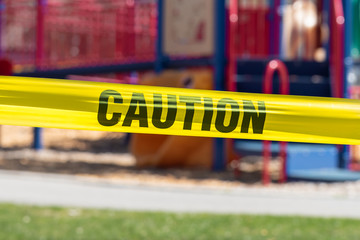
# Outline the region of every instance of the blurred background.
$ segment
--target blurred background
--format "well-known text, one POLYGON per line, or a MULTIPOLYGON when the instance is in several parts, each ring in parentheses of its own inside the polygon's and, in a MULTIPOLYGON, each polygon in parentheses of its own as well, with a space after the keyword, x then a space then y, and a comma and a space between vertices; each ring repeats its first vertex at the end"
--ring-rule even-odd
MULTIPOLYGON (((341 0, 324 1, 320 0, 204 0, 189 1, 170 0, 1 0, 0 19, 0 67, 4 75, 28 76, 164 86, 262 93, 273 93, 314 96, 359 98, 360 91, 359 46, 359 1, 341 0)), ((249 164, 262 173, 262 179, 265 184, 270 182, 271 171, 278 172, 276 179, 283 183, 288 179, 302 179, 331 181, 360 179, 356 172, 359 168, 360 152, 358 147, 312 144, 276 143, 242 140, 230 140, 160 136, 137 134, 99 134, 99 142, 111 135, 111 139, 118 138, 119 143, 107 139, 101 151, 125 151, 127 144, 137 167, 206 169, 218 171, 231 169, 236 179, 249 164), (113 146, 106 150, 106 145, 113 146)), ((56 134, 51 137, 50 131, 37 128, 28 133, 33 137, 16 137, 32 139, 20 145, 38 150, 51 148, 51 142, 63 143, 56 134)), ((8 140, 12 136, 2 134, 3 147, 9 148, 14 147, 8 140)), ((90 143, 88 148, 77 149, 83 151, 94 151, 90 143)), ((90 142, 94 133, 89 133, 89 138, 82 140, 90 142)), ((71 149, 76 150, 76 144, 71 149)))
MULTIPOLYGON (((0 75, 7 75, 147 85, 258 93, 268 93, 360 99, 360 0, 69 0, 0 0, 0 75)), ((0 201, 21 203, 144 210, 225 212, 360 217, 360 212, 356 200, 360 200, 360 146, 311 144, 189 137, 32 128, 17 126, 0 126, 0 201), (201 191, 199 195, 186 192, 184 201, 176 190, 162 189, 151 195, 155 188, 138 193, 138 184, 156 187, 179 182, 194 187, 209 186, 227 191, 219 193, 201 191), (59 173, 73 176, 91 177, 88 192, 72 179, 58 183, 60 178, 49 175, 41 178, 17 174, 18 170, 27 172, 59 173), (130 186, 116 185, 116 193, 106 188, 105 180, 137 183, 130 186), (349 182, 354 185, 332 185, 331 193, 327 190, 330 185, 301 185, 305 181, 312 184, 316 182, 349 182), (314 202, 308 202, 315 193, 322 195, 314 202), (325 201, 329 195, 337 199, 332 202, 325 201), (288 198, 289 189, 297 193, 288 198), (280 195, 289 201, 278 200, 280 195), (347 196, 352 201, 342 202, 347 196), (273 188, 261 188, 262 184, 273 188), (293 181, 302 181, 298 186, 293 181), (92 186, 95 181, 101 185, 92 186)), ((253 239, 312 239, 328 239, 335 236, 345 239, 356 238, 352 231, 358 223, 327 222, 318 224, 295 217, 290 220, 285 219, 236 217, 231 220, 202 215, 198 218, 180 215, 162 216, 121 213, 126 218, 124 223, 111 211, 102 216, 110 223, 99 221, 99 234, 85 236, 103 238, 103 229, 112 229, 115 233, 119 226, 134 226, 120 229, 132 239, 175 239, 186 232, 190 234, 182 239, 198 238, 201 230, 210 234, 202 238, 236 239, 240 235, 253 239), (302 238, 301 234, 307 232, 311 235, 302 238), (223 226, 219 232, 215 226, 223 226), (165 234, 179 232, 169 236, 165 234)), ((79 216, 102 218, 99 212, 88 212, 77 209, 51 210, 0 205, 0 239, 11 233, 19 233, 18 238, 33 235, 36 240, 39 235, 34 229, 41 229, 53 239, 68 231, 81 237, 89 229, 96 230, 98 225, 81 220, 79 216), (67 217, 80 222, 67 228, 64 222, 67 217), (48 221, 36 220, 41 214, 48 221), (14 215, 14 222, 3 220, 14 215), (48 223, 55 223, 52 227, 44 227, 48 223)))

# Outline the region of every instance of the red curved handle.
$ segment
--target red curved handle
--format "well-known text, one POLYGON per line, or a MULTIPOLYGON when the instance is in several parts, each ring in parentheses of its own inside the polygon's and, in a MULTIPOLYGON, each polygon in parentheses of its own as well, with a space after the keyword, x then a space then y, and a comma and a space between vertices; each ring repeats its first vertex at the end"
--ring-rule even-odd
MULTIPOLYGON (((272 60, 267 64, 263 84, 263 92, 267 94, 272 94, 273 81, 274 73, 278 71, 280 79, 280 93, 287 95, 289 94, 289 76, 288 71, 286 65, 281 61, 277 59, 272 60)), ((266 185, 270 183, 269 165, 270 161, 271 153, 271 141, 263 141, 263 184, 266 185)), ((287 153, 286 155, 287 143, 285 142, 280 142, 280 151, 281 165, 280 182, 282 183, 286 182, 287 177, 286 174, 286 163, 287 153)))
POLYGON ((283 62, 277 59, 276 60, 272 60, 267 64, 265 74, 263 85, 263 92, 267 94, 272 94, 273 78, 275 72, 278 71, 280 79, 280 94, 283 94, 288 95, 289 93, 289 76, 287 68, 283 62))

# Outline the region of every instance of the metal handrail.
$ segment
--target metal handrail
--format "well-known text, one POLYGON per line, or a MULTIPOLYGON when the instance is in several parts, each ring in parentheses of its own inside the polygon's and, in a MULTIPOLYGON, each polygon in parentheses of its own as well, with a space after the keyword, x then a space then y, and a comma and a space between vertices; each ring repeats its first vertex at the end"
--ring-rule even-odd
MULTIPOLYGON (((276 59, 277 60, 272 60, 267 64, 263 84, 263 92, 266 94, 272 94, 273 80, 274 74, 276 71, 279 73, 280 85, 280 94, 289 95, 289 76, 287 68, 285 64, 281 61, 276 59)), ((269 165, 271 154, 271 141, 263 141, 263 174, 262 176, 263 184, 266 185, 270 183, 269 165)), ((282 183, 286 182, 287 178, 286 170, 287 150, 287 142, 280 142, 280 151, 279 155, 281 159, 281 170, 280 175, 279 182, 282 183)))
POLYGON ((331 6, 331 54, 330 63, 332 67, 332 73, 331 71, 332 79, 332 96, 335 97, 340 98, 344 96, 344 88, 343 84, 344 72, 344 65, 343 61, 344 57, 344 25, 345 21, 342 0, 333 0, 331 6))

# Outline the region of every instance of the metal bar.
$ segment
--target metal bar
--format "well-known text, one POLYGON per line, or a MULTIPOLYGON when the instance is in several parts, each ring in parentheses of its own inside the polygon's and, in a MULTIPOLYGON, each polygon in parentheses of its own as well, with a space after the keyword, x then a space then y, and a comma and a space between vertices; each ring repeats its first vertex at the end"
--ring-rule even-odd
POLYGON ((345 31, 344 38, 344 53, 345 63, 344 61, 345 66, 345 70, 344 79, 345 79, 344 84, 344 96, 347 97, 351 97, 349 96, 348 95, 348 85, 346 79, 347 74, 347 70, 350 68, 352 63, 351 58, 352 35, 352 27, 353 23, 352 22, 353 18, 353 14, 351 6, 351 0, 344 0, 345 4, 344 5, 344 16, 346 16, 345 22, 345 26, 344 31, 345 31))
MULTIPOLYGON (((352 41, 353 17, 352 5, 351 0, 345 0, 343 1, 344 7, 344 16, 346 16, 345 22, 344 47, 344 66, 345 64, 344 71, 344 97, 350 98, 348 97, 350 97, 348 89, 347 74, 352 65, 351 56, 352 41)), ((343 165, 349 169, 351 169, 351 167, 350 150, 351 146, 345 145, 339 155, 339 165, 343 165)))
POLYGON ((270 182, 271 181, 269 171, 269 165, 271 154, 271 142, 269 141, 263 141, 263 167, 262 178, 262 182, 264 185, 268 185, 270 182))
MULTIPOLYGON (((64 79, 68 75, 96 74, 104 73, 121 72, 141 71, 150 70, 154 69, 155 62, 140 62, 138 63, 128 63, 112 65, 93 66, 85 67, 68 68, 64 69, 48 70, 43 70, 31 72, 24 72, 13 74, 16 76, 39 77, 55 78, 59 78, 64 79)), ((213 66, 213 59, 207 57, 205 58, 183 59, 168 59, 161 64, 162 68, 181 68, 199 66, 213 66)))
POLYGON ((164 0, 158 0, 157 13, 157 30, 156 49, 156 58, 154 68, 155 66, 155 71, 156 73, 160 73, 163 69, 163 58, 164 60, 163 51, 163 29, 164 25, 163 16, 164 4, 164 0))
MULTIPOLYGON (((278 51, 279 58, 283 59, 285 55, 285 49, 281 46, 284 46, 283 40, 282 35, 283 37, 283 27, 284 25, 283 20, 284 22, 283 16, 284 14, 282 9, 282 11, 278 14, 282 13, 281 14, 279 17, 280 20, 279 25, 280 23, 279 30, 279 38, 278 45, 279 53, 278 51)), ((285 0, 281 0, 280 2, 280 6, 283 10, 284 9, 287 3, 287 1, 285 0)))
POLYGON ((331 36, 332 34, 331 41, 332 41, 331 46, 331 57, 330 64, 333 69, 332 74, 333 86, 333 96, 339 98, 343 97, 343 91, 344 87, 342 81, 343 83, 344 69, 344 49, 343 51, 344 45, 344 40, 343 36, 344 32, 344 23, 345 21, 343 9, 342 2, 341 0, 334 0, 330 6, 331 10, 331 36))
POLYGON ((270 20, 270 55, 274 56, 275 55, 279 55, 280 29, 280 22, 281 20, 279 15, 278 12, 280 5, 280 0, 270 0, 269 2, 270 11, 271 15, 270 20))
MULTIPOLYGON (((323 3, 323 14, 322 16, 324 23, 327 23, 329 27, 331 25, 330 22, 330 15, 329 17, 330 11, 330 1, 326 0, 324 0, 323 3)), ((326 41, 323 45, 326 51, 326 54, 328 60, 330 55, 330 50, 329 41, 326 41)))
MULTIPOLYGON (((345 21, 342 0, 333 0, 330 4, 330 24, 331 35, 330 39, 331 43, 330 45, 331 49, 330 65, 332 69, 331 81, 332 83, 332 93, 333 97, 340 98, 344 96, 344 80, 343 82, 344 74, 344 25, 345 21)), ((338 167, 344 169, 346 166, 344 156, 344 147, 340 145, 337 146, 339 154, 338 167)))
MULTIPOLYGON (((271 94, 273 89, 273 82, 274 72, 278 71, 280 79, 280 94, 289 95, 289 76, 288 71, 285 64, 279 60, 272 60, 267 65, 264 77, 263 86, 263 92, 266 94, 271 94)), ((271 141, 263 141, 263 184, 266 185, 270 183, 269 166, 270 159, 271 153, 270 154, 271 148, 271 141)), ((287 144, 286 142, 280 142, 280 148, 281 168, 279 182, 282 183, 286 182, 287 176, 286 170, 287 144)))
MULTIPOLYGON (((229 11, 229 18, 228 23, 230 24, 229 28, 228 39, 228 48, 227 46, 228 51, 227 55, 229 60, 227 64, 226 73, 226 90, 231 91, 236 91, 236 62, 237 54, 239 53, 238 48, 239 41, 236 40, 239 38, 239 32, 237 31, 239 26, 239 11, 238 0, 230 0, 229 11)), ((234 139, 226 139, 225 142, 226 147, 225 152, 225 159, 229 162, 235 159, 238 159, 234 151, 234 139)))
POLYGON ((55 78, 59 78, 64 79, 68 75, 96 74, 116 72, 121 72, 149 70, 153 69, 154 65, 154 62, 142 62, 138 63, 122 64, 107 65, 97 66, 81 67, 61 69, 51 70, 43 70, 31 72, 24 72, 13 74, 16 76, 39 77, 55 78))
POLYGON ((229 61, 227 65, 227 90, 230 91, 236 91, 236 59, 238 51, 237 50, 237 44, 236 38, 238 37, 237 34, 237 30, 239 22, 239 13, 238 0, 232 0, 230 1, 229 12, 229 24, 230 22, 229 31, 229 36, 228 43, 229 41, 228 51, 228 55, 229 61))
MULTIPOLYGON (((225 17, 226 7, 226 0, 214 0, 215 10, 215 29, 214 33, 215 43, 214 66, 214 70, 215 90, 224 90, 225 64, 226 64, 225 51, 225 31, 226 21, 225 17)), ((224 153, 225 147, 225 143, 224 139, 216 138, 214 142, 214 156, 213 169, 218 171, 224 169, 226 164, 225 159, 224 153)))
MULTIPOLYGON (((44 16, 45 0, 37 0, 37 11, 36 32, 36 51, 35 62, 36 68, 37 70, 41 69, 42 63, 43 65, 44 45, 44 16)), ((42 129, 40 128, 34 128, 33 142, 33 146, 35 150, 40 150, 43 148, 42 143, 42 129)))
POLYGON ((163 60, 163 67, 168 68, 179 68, 192 67, 211 66, 213 65, 214 61, 213 59, 208 57, 204 57, 205 58, 182 59, 169 59, 163 60))
POLYGON ((280 4, 280 0, 274 0, 274 44, 273 48, 274 50, 273 54, 277 56, 279 55, 280 39, 280 23, 281 21, 280 16, 278 10, 279 12, 280 4))
POLYGON ((36 150, 41 150, 43 148, 42 133, 42 128, 37 128, 37 127, 33 129, 34 138, 33 143, 33 148, 36 150))
MULTIPOLYGON (((282 61, 286 66, 288 70, 292 75, 305 76, 310 76, 317 75, 325 77, 329 77, 329 62, 325 61, 326 62, 306 61, 289 61, 282 61)), ((237 74, 261 75, 263 74, 266 66, 270 59, 265 59, 251 60, 249 59, 245 60, 237 59, 237 74)))

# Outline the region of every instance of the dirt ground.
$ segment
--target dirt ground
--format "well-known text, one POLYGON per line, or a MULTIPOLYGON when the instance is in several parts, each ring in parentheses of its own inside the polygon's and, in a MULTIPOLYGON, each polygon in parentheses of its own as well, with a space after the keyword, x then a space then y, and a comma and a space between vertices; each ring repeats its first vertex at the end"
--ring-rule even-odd
MULTIPOLYGON (((360 182, 330 183, 291 182, 284 184, 272 184, 266 187, 261 184, 261 157, 250 156, 242 158, 238 166, 240 170, 238 176, 231 166, 224 171, 220 172, 179 169, 140 169, 135 166, 135 158, 128 152, 126 139, 126 135, 122 133, 114 133, 56 129, 43 129, 44 141, 44 150, 36 151, 31 148, 33 128, 27 127, 1 126, 0 161, 0 169, 65 174, 83 177, 91 181, 99 181, 103 183, 111 182, 159 187, 163 186, 170 187, 202 188, 229 189, 237 189, 250 188, 254 190, 262 190, 299 194, 312 193, 310 194, 323 193, 341 197, 346 196, 351 198, 359 195, 360 182)), ((272 178, 276 180, 278 176, 278 162, 275 158, 271 167, 272 178)))
POLYGON ((54 129, 43 129, 43 141, 44 149, 40 151, 36 151, 31 148, 33 136, 33 128, 29 127, 11 126, 1 126, 0 143, 1 148, 0 155, 0 169, 17 170, 70 174, 112 180, 117 180, 158 184, 164 182, 168 182, 184 184, 225 185, 238 185, 244 183, 260 183, 261 174, 257 163, 244 162, 242 166, 246 170, 239 175, 235 174, 231 168, 221 172, 181 169, 138 169, 135 165, 135 159, 128 151, 128 136, 123 133, 102 132, 78 130, 54 129))
MULTIPOLYGON (((48 128, 43 130, 43 140, 44 148, 47 149, 63 151, 75 151, 100 152, 105 152, 122 153, 127 151, 125 147, 125 134, 123 133, 104 132, 96 131, 75 130, 65 129, 54 129, 48 128)), ((9 150, 10 149, 14 149, 31 148, 33 137, 33 127, 15 126, 10 126, 4 125, 1 126, 0 143, 1 148, 9 150)))

